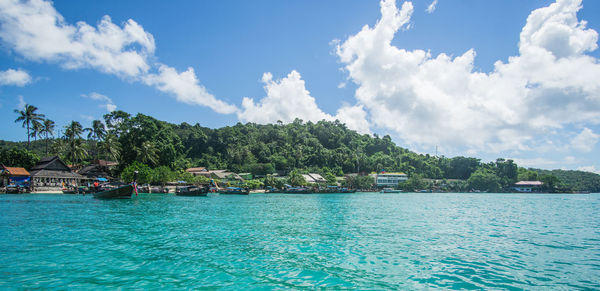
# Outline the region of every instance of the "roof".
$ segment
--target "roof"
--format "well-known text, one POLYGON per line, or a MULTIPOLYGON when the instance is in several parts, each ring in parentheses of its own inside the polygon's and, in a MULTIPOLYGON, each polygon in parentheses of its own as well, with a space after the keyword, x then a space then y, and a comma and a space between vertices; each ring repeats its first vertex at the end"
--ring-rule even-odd
POLYGON ((307 174, 314 179, 312 180, 315 180, 315 182, 326 182, 326 178, 325 180, 320 174, 312 173, 307 174))
POLYGON ((77 172, 81 175, 83 175, 89 177, 106 177, 110 174, 106 171, 106 167, 99 164, 91 164, 93 165, 88 165, 84 167, 80 170, 77 172))
POLYGON ((208 170, 204 167, 193 167, 195 168, 190 168, 186 169, 186 172, 207 172, 208 170))
POLYGON ((112 161, 100 160, 96 160, 92 163, 98 165, 107 167, 116 166, 118 165, 118 162, 112 161))
POLYGON ((31 171, 31 176, 34 177, 56 178, 68 178, 81 179, 85 178, 82 175, 75 173, 71 171, 61 171, 53 170, 39 169, 41 170, 37 170, 31 171))
POLYGON ((47 157, 43 158, 35 165, 30 169, 32 173, 37 170, 47 169, 49 170, 70 171, 70 169, 64 162, 60 160, 58 156, 54 156, 50 157, 47 157))
POLYGON ((379 173, 379 175, 401 175, 406 176, 406 174, 401 172, 385 172, 383 173, 379 173))
POLYGON ((10 176, 30 176, 30 174, 28 171, 21 167, 7 167, 3 165, 2 165, 0 173, 4 174, 8 174, 10 176))
POLYGON ((307 174, 302 174, 302 176, 307 183, 312 183, 316 182, 314 178, 307 174))
POLYGON ((543 185, 543 182, 539 181, 520 181, 514 184, 517 186, 539 186, 543 185))

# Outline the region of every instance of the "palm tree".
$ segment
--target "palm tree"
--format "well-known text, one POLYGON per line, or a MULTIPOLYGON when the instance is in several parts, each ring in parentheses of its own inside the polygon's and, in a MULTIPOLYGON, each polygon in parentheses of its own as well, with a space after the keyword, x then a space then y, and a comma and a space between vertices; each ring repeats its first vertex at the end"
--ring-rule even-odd
POLYGON ((156 165, 158 162, 158 150, 153 142, 149 141, 146 141, 142 143, 141 147, 137 148, 136 146, 137 158, 137 160, 143 163, 146 163, 151 165, 152 166, 156 165))
POLYGON ((22 126, 27 128, 27 134, 28 142, 27 147, 29 150, 30 144, 30 126, 33 121, 42 121, 45 116, 36 112, 39 109, 35 106, 27 104, 26 103, 22 111, 15 108, 14 112, 20 115, 14 122, 22 122, 22 126))
POLYGON ((92 127, 90 128, 86 128, 82 131, 87 132, 88 132, 88 134, 87 138, 89 139, 93 139, 94 141, 94 154, 97 160, 97 143, 103 139, 106 135, 106 130, 104 124, 99 120, 94 120, 92 123, 92 127))
POLYGON ((81 136, 83 132, 83 128, 80 123, 76 121, 72 121, 71 124, 65 127, 65 137, 70 141, 74 140, 76 138, 81 138, 81 136))
POLYGON ((84 144, 83 144, 81 139, 73 139, 68 142, 67 156, 67 160, 71 161, 74 164, 78 163, 76 162, 81 162, 85 157, 87 153, 86 152, 84 144))
POLYGON ((48 137, 49 135, 54 136, 55 122, 49 119, 45 119, 43 123, 43 127, 41 133, 45 134, 46 144, 46 154, 48 154, 48 145, 49 139, 48 137))
POLYGON ((104 139, 102 143, 102 148, 110 158, 111 158, 115 161, 118 161, 120 157, 121 146, 120 145, 116 135, 112 134, 107 134, 104 139))
POLYGON ((30 138, 31 137, 33 137, 35 143, 37 140, 37 138, 43 136, 41 135, 43 128, 43 124, 40 122, 36 120, 33 120, 31 126, 30 138))

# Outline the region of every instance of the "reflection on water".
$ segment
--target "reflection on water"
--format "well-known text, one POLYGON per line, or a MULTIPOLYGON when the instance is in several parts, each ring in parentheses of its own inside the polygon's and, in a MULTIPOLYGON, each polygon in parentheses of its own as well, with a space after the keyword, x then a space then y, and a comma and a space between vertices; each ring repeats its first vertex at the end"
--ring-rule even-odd
POLYGON ((395 194, 359 193, 353 194, 294 195, 290 194, 255 194, 247 196, 183 197, 158 194, 143 194, 131 200, 97 200, 88 195, 0 195, 0 288, 112 288, 123 286, 134 288, 183 288, 222 287, 228 289, 273 287, 278 288, 320 287, 373 289, 424 288, 460 289, 547 289, 600 288, 600 220, 597 214, 600 209, 600 195, 478 194, 395 194))

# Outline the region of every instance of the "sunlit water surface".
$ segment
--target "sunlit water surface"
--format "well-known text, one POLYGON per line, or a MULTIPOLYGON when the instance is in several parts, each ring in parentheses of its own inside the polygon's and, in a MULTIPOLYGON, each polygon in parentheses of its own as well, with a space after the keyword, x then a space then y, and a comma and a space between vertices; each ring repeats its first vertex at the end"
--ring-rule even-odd
POLYGON ((308 287, 379 289, 491 289, 600 289, 600 194, 573 195, 507 194, 396 194, 360 193, 354 194, 294 195, 288 194, 253 194, 248 196, 180 197, 171 195, 145 194, 130 200, 98 200, 86 195, 0 195, 0 289, 69 288, 73 289, 158 288, 286 289, 308 287))

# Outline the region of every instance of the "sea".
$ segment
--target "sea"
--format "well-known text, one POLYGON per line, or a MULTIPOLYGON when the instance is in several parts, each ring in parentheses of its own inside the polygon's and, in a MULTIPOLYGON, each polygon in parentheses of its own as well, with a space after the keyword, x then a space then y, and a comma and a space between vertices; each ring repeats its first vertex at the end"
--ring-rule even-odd
POLYGON ((174 289, 269 290, 321 289, 420 290, 425 289, 600 290, 600 194, 502 194, 480 193, 355 193, 351 194, 272 194, 226 195, 203 197, 181 197, 170 194, 142 194, 129 200, 99 200, 87 195, 44 194, 0 195, 0 289, 174 289))

